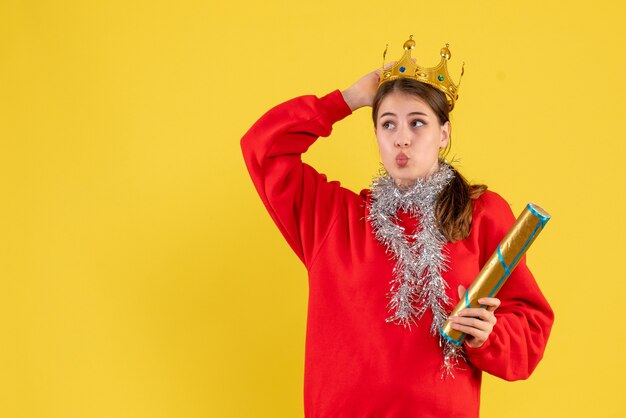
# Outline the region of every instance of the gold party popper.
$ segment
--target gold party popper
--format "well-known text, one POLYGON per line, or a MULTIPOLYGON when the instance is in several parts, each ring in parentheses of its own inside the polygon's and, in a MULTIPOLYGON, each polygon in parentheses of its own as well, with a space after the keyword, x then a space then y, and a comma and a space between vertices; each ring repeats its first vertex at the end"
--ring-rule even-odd
MULTIPOLYGON (((529 203, 520 215, 475 279, 465 293, 464 299, 459 302, 449 316, 456 316, 461 309, 482 307, 477 301, 484 297, 494 297, 513 271, 522 257, 551 217, 548 213, 536 204, 529 203)), ((452 328, 448 319, 440 331, 444 338, 455 345, 460 345, 466 334, 452 328)))

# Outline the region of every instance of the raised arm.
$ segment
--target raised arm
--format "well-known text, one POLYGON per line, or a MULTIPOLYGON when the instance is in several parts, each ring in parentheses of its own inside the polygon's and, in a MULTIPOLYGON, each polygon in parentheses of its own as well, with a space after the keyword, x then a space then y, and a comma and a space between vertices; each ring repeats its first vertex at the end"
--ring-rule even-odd
POLYGON ((241 145, 245 161, 255 187, 272 218, 292 248, 308 268, 338 212, 339 202, 348 191, 340 187, 338 182, 327 182, 326 177, 301 161, 301 156, 319 136, 327 137, 331 132, 332 125, 350 114, 351 110, 343 98, 342 94, 337 90, 323 97, 304 96, 293 99, 275 107, 260 118, 242 138, 241 145))
POLYGON ((371 106, 378 85, 380 70, 366 74, 342 92, 337 90, 323 97, 304 96, 293 99, 273 108, 257 121, 241 140, 241 144, 246 164, 254 184, 265 206, 283 235, 301 260, 309 267, 335 218, 341 210, 342 200, 352 193, 340 187, 339 182, 327 182, 326 177, 302 162, 301 156, 317 138, 329 136, 334 123, 342 119, 361 107, 371 106))

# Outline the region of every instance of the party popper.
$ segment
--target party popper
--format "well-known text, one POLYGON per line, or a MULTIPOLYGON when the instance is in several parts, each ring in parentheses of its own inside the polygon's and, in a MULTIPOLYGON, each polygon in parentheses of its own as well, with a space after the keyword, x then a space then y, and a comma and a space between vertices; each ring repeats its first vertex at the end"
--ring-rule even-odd
MULTIPOLYGON (((449 316, 456 316, 461 309, 482 307, 477 301, 484 297, 495 297, 530 246, 542 230, 547 222, 551 217, 548 213, 536 204, 529 203, 513 225, 467 290, 463 299, 459 302, 449 316)), ((452 328, 448 319, 440 330, 442 336, 449 342, 455 345, 460 345, 466 334, 452 328)))

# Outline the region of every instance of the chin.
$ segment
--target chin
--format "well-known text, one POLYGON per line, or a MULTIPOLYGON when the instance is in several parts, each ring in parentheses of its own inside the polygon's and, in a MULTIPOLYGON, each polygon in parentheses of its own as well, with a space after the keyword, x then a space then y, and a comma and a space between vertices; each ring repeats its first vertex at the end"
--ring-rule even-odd
POLYGON ((400 176, 396 177, 392 176, 397 186, 401 188, 405 188, 413 186, 415 184, 416 180, 415 178, 408 178, 400 176))

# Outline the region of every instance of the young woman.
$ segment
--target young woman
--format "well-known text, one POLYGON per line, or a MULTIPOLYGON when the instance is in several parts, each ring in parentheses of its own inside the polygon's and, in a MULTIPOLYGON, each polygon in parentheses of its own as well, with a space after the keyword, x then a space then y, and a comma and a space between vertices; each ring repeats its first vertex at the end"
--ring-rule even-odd
POLYGON ((241 143, 248 170, 261 199, 288 243, 307 267, 309 278, 309 297, 305 365, 305 416, 310 417, 398 417, 477 417, 479 410, 481 375, 484 371, 508 380, 527 379, 542 357, 554 316, 523 259, 496 298, 481 299, 482 309, 467 309, 453 320, 454 328, 468 334, 463 345, 464 358, 453 371, 453 378, 442 378, 441 369, 444 361, 438 329, 516 219, 505 199, 481 186, 470 186, 456 170, 439 157, 450 142, 449 102, 440 90, 410 78, 400 78, 380 84, 381 70, 367 74, 343 92, 335 91, 323 97, 306 96, 295 98, 270 110, 246 133, 241 143), (385 172, 359 195, 340 186, 301 161, 301 155, 321 136, 328 137, 334 124, 361 107, 372 106, 375 131, 385 172))

